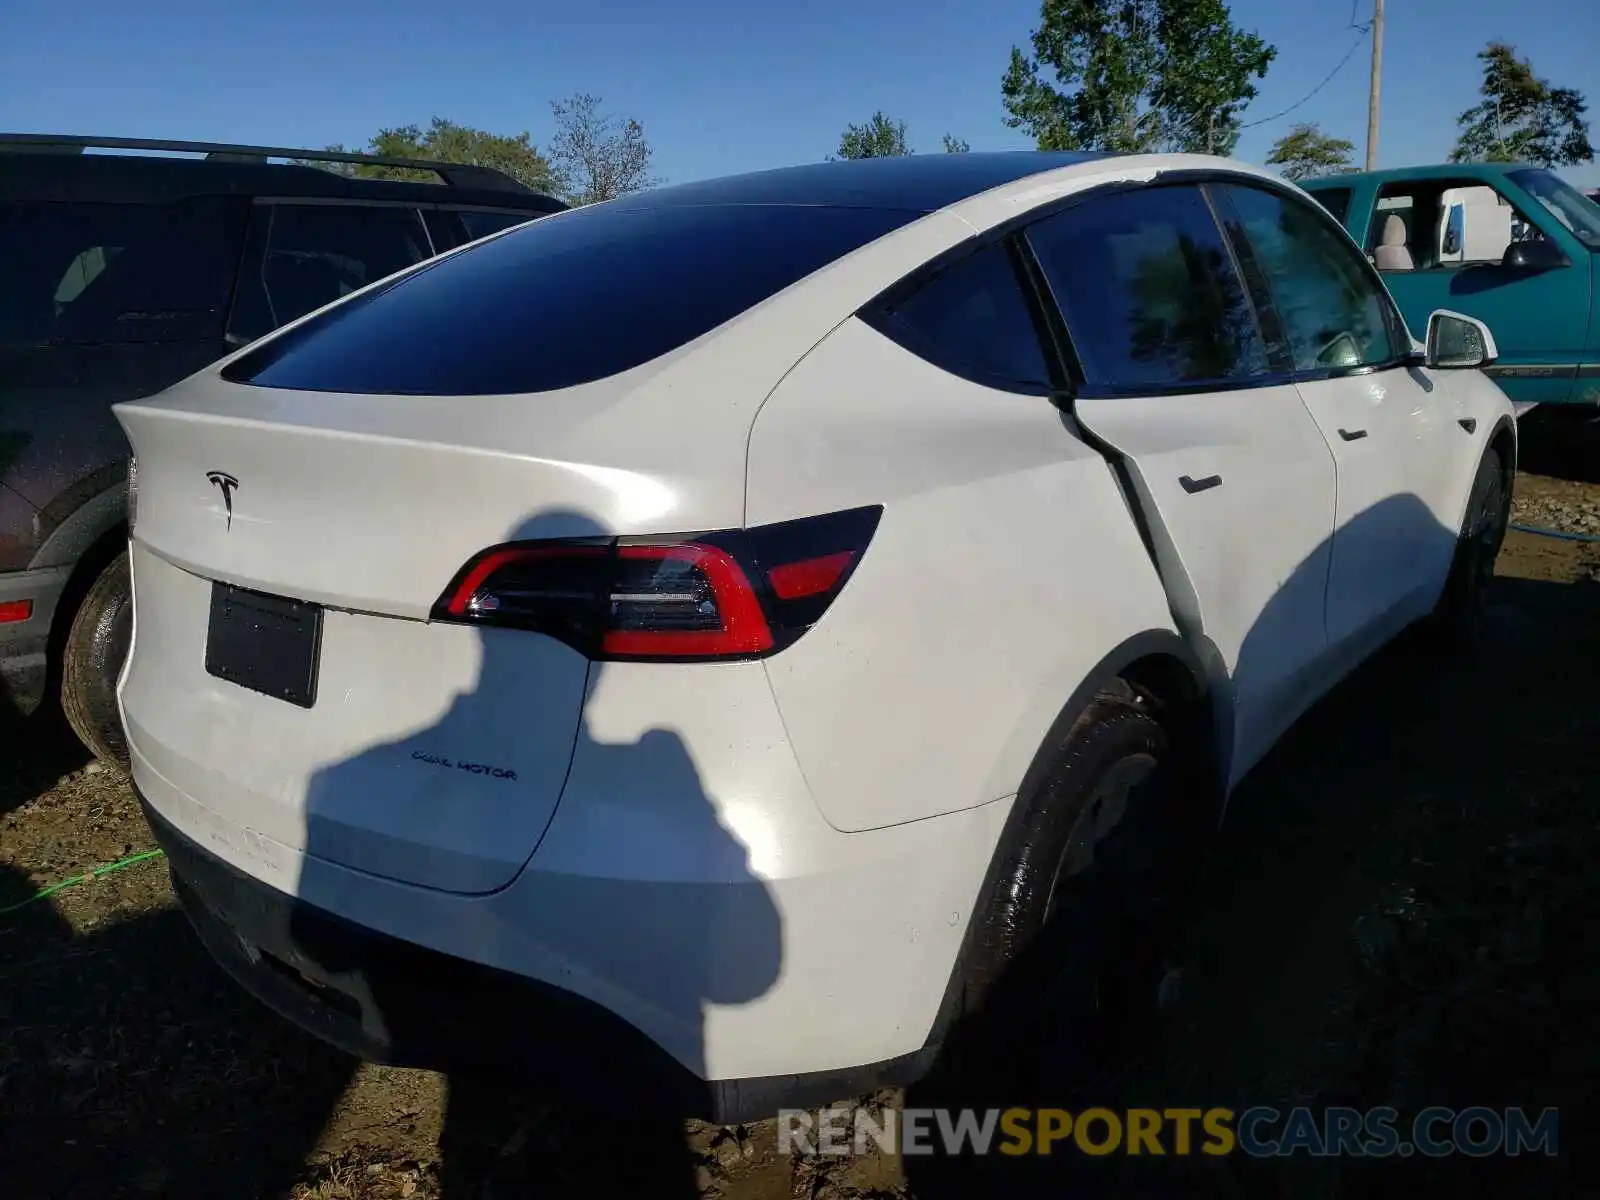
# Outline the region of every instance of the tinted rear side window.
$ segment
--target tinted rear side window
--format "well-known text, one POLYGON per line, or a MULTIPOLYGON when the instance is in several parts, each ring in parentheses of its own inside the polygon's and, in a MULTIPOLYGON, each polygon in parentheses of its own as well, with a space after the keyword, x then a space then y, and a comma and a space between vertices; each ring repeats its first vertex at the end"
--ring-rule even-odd
POLYGON ((220 339, 238 264, 245 214, 242 200, 202 197, 176 204, 125 204, 78 202, 0 204, 0 344, 15 345, 181 342, 220 339))
POLYGON ((1045 352, 1010 251, 1004 244, 988 246, 949 265, 910 295, 892 306, 873 323, 913 352, 946 369, 981 382, 1003 387, 1012 384, 1048 388, 1050 379, 1045 352))
POLYGON ((332 310, 241 358, 225 371, 228 379, 265 386, 324 391, 437 395, 524 393, 557 389, 605 378, 659 357, 699 336, 841 256, 922 215, 914 211, 775 205, 709 205, 630 210, 601 205, 551 216, 425 267, 406 278, 332 310))

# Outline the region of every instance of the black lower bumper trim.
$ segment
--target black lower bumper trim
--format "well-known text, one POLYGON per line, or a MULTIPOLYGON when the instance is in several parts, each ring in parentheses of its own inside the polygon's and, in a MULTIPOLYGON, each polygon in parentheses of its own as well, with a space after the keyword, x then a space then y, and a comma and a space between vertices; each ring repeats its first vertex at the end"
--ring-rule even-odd
POLYGON ((605 1108, 664 1110, 728 1124, 772 1117, 780 1108, 822 1105, 890 1085, 908 1083, 927 1070, 937 1046, 861 1068, 780 1076, 710 1081, 700 1079, 634 1026, 591 1001, 547 984, 415 945, 349 922, 259 882, 197 845, 139 796, 145 814, 169 860, 175 890, 192 925, 212 956, 236 981, 279 1014, 336 1047, 371 1061, 442 1071, 516 1068, 517 1085, 559 1100, 605 1108))

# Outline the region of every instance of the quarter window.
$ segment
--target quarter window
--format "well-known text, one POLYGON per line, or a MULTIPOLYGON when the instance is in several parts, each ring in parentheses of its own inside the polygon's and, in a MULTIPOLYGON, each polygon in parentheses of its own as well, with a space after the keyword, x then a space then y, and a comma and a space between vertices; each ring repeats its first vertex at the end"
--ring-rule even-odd
POLYGON ((982 382, 1047 387, 1051 385, 1046 356, 1010 250, 1004 244, 987 246, 952 263, 886 312, 879 327, 909 349, 939 366, 982 382))
POLYGON ((1304 202, 1276 191, 1231 184, 1215 189, 1228 205, 1272 300, 1297 371, 1328 371, 1389 363, 1397 358, 1403 346, 1389 302, 1357 249, 1322 214, 1304 202))
POLYGON ((1269 374, 1267 347, 1226 245, 1202 193, 1195 187, 1177 185, 1100 196, 1033 225, 1027 234, 1069 328, 1086 385, 1123 391, 1146 391, 1175 385, 1230 384, 1269 374))
POLYGON ((430 256, 430 248, 418 211, 409 208, 354 205, 278 204, 258 207, 251 235, 256 247, 240 285, 230 330, 238 338, 249 340, 430 256))

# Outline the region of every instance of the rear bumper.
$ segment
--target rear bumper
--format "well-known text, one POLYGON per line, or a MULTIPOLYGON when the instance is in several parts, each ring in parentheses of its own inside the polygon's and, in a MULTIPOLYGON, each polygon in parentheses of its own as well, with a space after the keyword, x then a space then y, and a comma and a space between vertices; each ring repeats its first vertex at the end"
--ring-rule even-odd
POLYGON ((730 1123, 767 1118, 780 1108, 812 1106, 884 1086, 909 1082, 926 1070, 937 1047, 931 1046, 889 1060, 854 1068, 757 1078, 701 1080, 639 1030, 604 1007, 564 989, 432 950, 364 928, 263 884, 200 846, 163 817, 140 793, 143 810, 169 860, 175 891, 195 931, 212 956, 240 985, 280 1015, 341 1050, 371 1061, 446 1071, 514 1068, 518 1085, 543 1094, 609 1108, 647 1108, 730 1123))
POLYGON ((0 603, 29 602, 33 608, 30 617, 25 621, 0 623, 0 702, 26 714, 37 707, 45 693, 48 675, 48 654, 51 624, 57 604, 70 576, 70 567, 0 573, 0 603))
POLYGON ((727 1122, 766 1118, 781 1108, 821 1104, 913 1078, 931 1060, 942 1003, 985 869, 1010 805, 1004 801, 887 830, 845 835, 828 828, 807 798, 759 814, 698 794, 690 813, 675 814, 648 739, 634 766, 654 815, 584 791, 586 778, 623 792, 634 771, 596 777, 581 760, 547 837, 522 873, 501 891, 474 897, 422 888, 350 869, 284 845, 215 812, 152 768, 136 721, 129 725, 133 780, 172 865, 178 892, 204 942, 224 967, 271 1008, 327 1041, 367 1059, 447 1070, 515 1063, 518 1084, 606 1107, 646 1105, 727 1122), (749 841, 731 862, 733 828, 749 841))
POLYGON ((580 1094, 597 1085, 610 1097, 624 1081, 633 1093, 687 1112, 706 1110, 714 1100, 704 1084, 630 1025, 596 1005, 563 990, 423 948, 353 924, 255 880, 202 848, 161 816, 141 795, 144 812, 169 860, 175 890, 192 925, 212 956, 236 981, 280 1015, 346 1052, 373 1061, 437 1069, 507 1064, 508 1058, 535 1066, 542 1083, 567 1094, 580 1094))

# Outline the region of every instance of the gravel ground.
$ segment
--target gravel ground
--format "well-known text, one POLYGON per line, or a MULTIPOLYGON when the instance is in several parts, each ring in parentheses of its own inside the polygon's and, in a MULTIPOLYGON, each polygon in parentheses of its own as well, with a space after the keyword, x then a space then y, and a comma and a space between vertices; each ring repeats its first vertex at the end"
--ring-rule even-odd
MULTIPOLYGON (((1512 534, 1499 564, 1488 653, 1440 666, 1403 641, 1358 673, 1301 722, 1240 789, 1179 940, 1183 992, 1161 1023, 1086 1090, 1063 1079, 1060 1104, 1393 1104, 1405 1110, 1433 1103, 1561 1107, 1561 1155, 1555 1159, 1287 1163, 1097 1160, 956 1164, 876 1155, 823 1163, 779 1156, 771 1123, 734 1130, 550 1109, 521 1094, 513 1078, 445 1080, 431 1073, 357 1065, 258 1008, 211 965, 175 908, 163 860, 143 861, 0 915, 0 1157, 10 1197, 201 1196, 327 1198, 622 1194, 716 1196, 757 1200, 1010 1194, 1038 1183, 1051 1194, 1137 1194, 1402 1197, 1446 1187, 1457 1195, 1583 1195, 1581 1168, 1599 1147, 1587 1109, 1600 1064, 1600 887, 1593 802, 1600 773, 1600 547, 1512 534)), ((0 781, 0 910, 44 887, 153 845, 125 782, 44 729, 0 730, 10 778, 0 781)), ((1518 482, 1514 520, 1580 532, 1600 532, 1600 486, 1568 470, 1566 479, 1525 474, 1518 482)))

